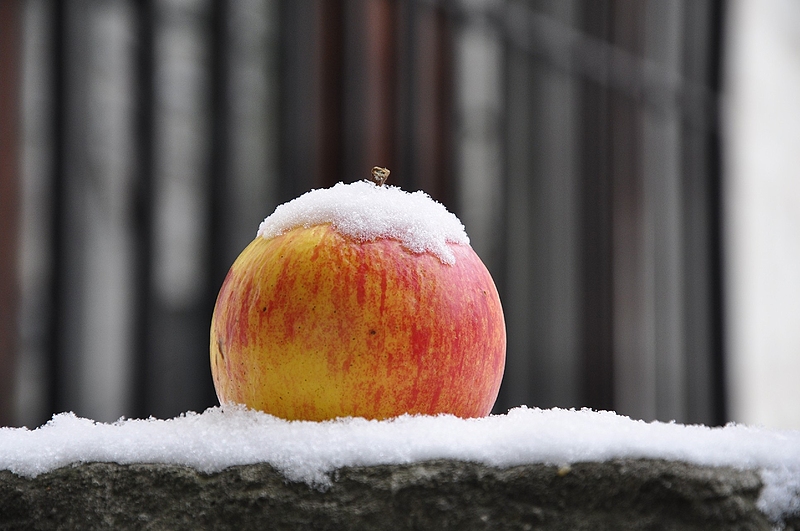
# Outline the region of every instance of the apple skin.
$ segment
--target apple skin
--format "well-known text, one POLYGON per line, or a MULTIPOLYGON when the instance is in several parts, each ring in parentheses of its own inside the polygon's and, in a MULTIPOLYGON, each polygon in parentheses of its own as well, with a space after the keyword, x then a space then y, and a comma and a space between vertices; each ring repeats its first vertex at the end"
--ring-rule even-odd
POLYGON ((339 233, 329 224, 296 228, 270 239, 258 237, 248 245, 233 264, 220 290, 212 319, 210 341, 212 375, 218 398, 222 404, 240 404, 286 419, 315 421, 352 416, 381 420, 403 414, 452 414, 464 418, 488 416, 496 399, 505 366, 506 332, 501 302, 489 272, 469 245, 448 244, 457 257, 451 266, 429 253, 411 253, 393 238, 361 242, 339 233))

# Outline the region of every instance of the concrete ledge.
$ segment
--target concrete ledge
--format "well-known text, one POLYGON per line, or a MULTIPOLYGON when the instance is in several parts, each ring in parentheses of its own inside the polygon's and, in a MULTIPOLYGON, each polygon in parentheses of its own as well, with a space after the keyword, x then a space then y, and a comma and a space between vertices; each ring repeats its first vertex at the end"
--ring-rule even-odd
MULTIPOLYGON (((557 530, 640 529, 687 530, 713 529, 770 530, 775 528, 755 506, 762 484, 757 472, 654 460, 621 460, 599 463, 583 463, 564 468, 536 464, 500 469, 473 463, 441 460, 404 465, 347 468, 336 471, 332 487, 323 491, 301 483, 289 482, 267 463, 233 467, 209 476, 184 466, 149 464, 127 465, 92 463, 61 468, 29 480, 0 470, 0 529, 462 529, 540 529, 557 530)), ((794 529, 799 522, 786 522, 784 529, 794 529)))

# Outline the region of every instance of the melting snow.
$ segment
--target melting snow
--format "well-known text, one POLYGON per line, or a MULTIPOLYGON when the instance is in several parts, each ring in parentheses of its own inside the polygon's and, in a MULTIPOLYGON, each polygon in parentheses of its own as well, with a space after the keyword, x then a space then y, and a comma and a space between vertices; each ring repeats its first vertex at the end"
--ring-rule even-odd
POLYGON ((79 462, 158 463, 187 465, 208 473, 232 466, 268 461, 289 479, 319 486, 331 483, 329 474, 338 467, 383 464, 400 464, 440 458, 472 461, 500 467, 531 463, 564 464, 620 458, 660 458, 708 465, 760 470, 765 485, 759 501, 760 508, 773 519, 800 510, 800 431, 781 431, 737 425, 716 428, 668 423, 635 421, 612 412, 517 408, 504 415, 466 420, 451 416, 404 416, 382 422, 353 418, 322 422, 292 422, 239 407, 214 407, 201 414, 189 413, 170 420, 122 420, 112 424, 97 423, 65 412, 38 429, 0 428, 0 468, 30 478, 56 468, 79 462))
POLYGON ((360 181, 349 184, 339 183, 330 188, 313 190, 287 203, 281 205, 260 224, 257 235, 266 238, 271 238, 297 227, 308 227, 329 222, 341 233, 362 241, 384 238, 396 239, 408 250, 416 253, 431 252, 444 262, 452 264, 456 258, 447 243, 469 244, 469 239, 460 220, 443 206, 421 191, 410 193, 393 186, 380 187, 368 181, 360 181))

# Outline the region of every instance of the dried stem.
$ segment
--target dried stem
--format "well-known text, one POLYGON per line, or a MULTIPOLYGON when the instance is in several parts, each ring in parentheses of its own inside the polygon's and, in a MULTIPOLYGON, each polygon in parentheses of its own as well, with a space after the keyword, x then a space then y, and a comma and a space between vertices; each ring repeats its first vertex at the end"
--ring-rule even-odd
POLYGON ((371 181, 379 186, 383 186, 389 176, 390 172, 391 171, 386 168, 375 166, 377 167, 373 167, 371 174, 371 181))

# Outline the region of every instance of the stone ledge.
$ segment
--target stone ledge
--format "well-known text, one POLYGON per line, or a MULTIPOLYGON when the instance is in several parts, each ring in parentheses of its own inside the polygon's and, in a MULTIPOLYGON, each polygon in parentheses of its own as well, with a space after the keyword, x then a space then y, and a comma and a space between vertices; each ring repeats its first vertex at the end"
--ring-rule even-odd
MULTIPOLYGON (((29 480, 0 470, 0 529, 437 529, 613 530, 636 529, 690 530, 711 529, 771 530, 775 528, 755 506, 762 484, 757 472, 655 460, 620 460, 597 463, 579 463, 566 468, 535 464, 499 469, 480 464, 442 460, 403 465, 342 468, 333 475, 333 485, 324 491, 301 483, 289 482, 268 464, 236 466, 214 474, 204 474, 184 466, 150 464, 122 465, 106 463, 90 463, 61 468, 29 480)), ((800 529, 797 522, 787 522, 785 529, 800 529)))

